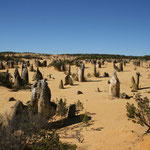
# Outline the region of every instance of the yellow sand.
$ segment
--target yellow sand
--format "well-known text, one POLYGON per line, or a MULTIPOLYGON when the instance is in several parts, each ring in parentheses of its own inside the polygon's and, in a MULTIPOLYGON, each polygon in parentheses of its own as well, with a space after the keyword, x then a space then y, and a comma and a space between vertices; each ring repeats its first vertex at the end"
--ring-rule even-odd
MULTIPOLYGON (((67 99, 67 105, 71 104, 79 100, 84 103, 84 107, 86 111, 90 113, 92 118, 91 125, 87 127, 83 127, 82 123, 75 124, 64 128, 58 131, 61 137, 65 133, 67 138, 60 138, 64 142, 70 142, 78 145, 78 150, 136 150, 138 147, 138 150, 150 150, 150 137, 146 137, 143 141, 142 134, 146 131, 147 127, 142 127, 129 121, 126 115, 126 108, 125 106, 127 102, 133 103, 135 102, 133 98, 129 100, 121 99, 110 99, 108 93, 109 86, 108 81, 112 75, 113 71, 112 63, 107 63, 101 67, 103 68, 97 69, 103 76, 103 72, 108 72, 110 76, 109 78, 97 78, 93 77, 91 78, 87 78, 87 82, 80 83, 78 82, 74 82, 74 86, 65 86, 65 89, 59 89, 59 83, 62 78, 64 81, 65 73, 56 71, 53 67, 47 68, 39 68, 44 77, 48 79, 48 84, 51 90, 52 96, 51 100, 61 97, 67 99), (80 134, 78 137, 81 139, 82 143, 79 142, 77 138, 73 138, 74 136, 77 137, 77 130, 80 134), (56 79, 49 79, 48 76, 50 73, 56 79), (78 96, 77 94, 78 89, 84 93, 78 96), (97 92, 97 86, 101 91, 103 92, 97 92), (96 130, 99 127, 100 131, 96 130)), ((150 83, 150 79, 148 79, 149 70, 144 67, 137 67, 136 71, 131 63, 126 65, 123 72, 117 72, 118 77, 121 83, 121 93, 124 92, 130 96, 134 96, 131 91, 130 86, 131 77, 135 75, 138 70, 141 74, 140 83, 140 88, 150 87, 150 83)), ((24 104, 31 99, 31 90, 23 90, 16 92, 12 92, 8 89, 0 86, 0 113, 5 114, 6 112, 10 112, 10 108, 16 103, 7 101, 10 97, 14 97, 15 99, 23 101, 24 104)), ((85 77, 89 73, 93 74, 94 66, 90 64, 85 64, 86 67, 85 72, 85 77)), ((143 89, 139 91, 142 95, 150 98, 150 94, 146 92, 150 90, 150 88, 148 89, 143 89)), ((34 72, 29 72, 29 77, 30 83, 33 83, 32 78, 34 72)), ((78 70, 74 65, 71 69, 71 72, 74 73, 78 70)), ((10 72, 13 76, 14 69, 9 69, 10 72)), ((19 68, 19 72, 21 72, 21 68, 19 68)))

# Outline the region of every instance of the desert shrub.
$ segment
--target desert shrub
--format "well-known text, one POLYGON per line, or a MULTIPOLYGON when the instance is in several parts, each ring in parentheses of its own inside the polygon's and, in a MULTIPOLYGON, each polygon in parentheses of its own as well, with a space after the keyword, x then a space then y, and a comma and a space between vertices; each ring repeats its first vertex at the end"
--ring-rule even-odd
POLYGON ((13 84, 10 73, 4 72, 0 72, 0 84, 8 88, 12 88, 13 84))
MULTIPOLYGON (((64 66, 65 69, 66 62, 65 62, 61 60, 59 60, 55 61, 57 60, 53 61, 50 65, 49 63, 49 66, 53 66, 56 70, 61 71, 61 66, 64 66)), ((64 71, 65 71, 65 70, 64 69, 64 71)))
POLYGON ((133 104, 127 103, 126 105, 127 113, 127 117, 135 123, 142 125, 140 126, 144 126, 148 127, 147 133, 148 132, 150 132, 150 106, 149 99, 146 97, 143 98, 138 94, 135 100, 136 100, 137 104, 137 106, 136 106, 133 104))
POLYGON ((74 73, 73 72, 72 77, 74 81, 78 81, 78 75, 74 73))
POLYGON ((87 113, 88 112, 85 112, 82 117, 82 122, 86 124, 87 124, 89 120, 87 113))
POLYGON ((87 78, 91 78, 92 76, 89 72, 87 75, 87 78))
POLYGON ((28 148, 30 150, 74 150, 78 147, 76 145, 72 145, 64 143, 61 142, 59 138, 59 135, 54 131, 53 131, 49 133, 48 133, 44 131, 43 131, 38 135, 40 135, 38 140, 37 138, 35 142, 34 140, 34 143, 30 144, 31 145, 25 148, 28 148))
POLYGON ((56 102, 57 106, 56 114, 62 116, 60 117, 65 117, 68 111, 66 100, 65 98, 64 101, 61 97, 59 101, 57 98, 56 102))
POLYGON ((79 100, 75 103, 76 107, 76 112, 78 116, 79 112, 83 110, 84 108, 83 103, 79 100))
POLYGON ((36 120, 28 120, 30 121, 26 124, 23 123, 23 128, 19 130, 14 130, 14 126, 13 128, 10 123, 6 124, 3 123, 4 121, 2 117, 0 115, 0 149, 5 150, 46 150, 74 150, 78 147, 76 145, 72 145, 67 143, 62 143, 60 140, 59 136, 56 132, 56 131, 50 130, 46 131, 48 130, 41 128, 40 129, 39 122, 36 118, 36 120))
POLYGON ((97 72, 93 75, 96 77, 100 77, 100 74, 101 73, 97 72))
MULTIPOLYGON (((65 64, 68 64, 73 65, 73 61, 66 59, 67 60, 63 60, 64 65, 65 64)), ((61 61, 62 61, 62 60, 61 59, 61 61)))
POLYGON ((80 67, 81 64, 79 63, 81 62, 75 61, 74 63, 76 67, 80 67))

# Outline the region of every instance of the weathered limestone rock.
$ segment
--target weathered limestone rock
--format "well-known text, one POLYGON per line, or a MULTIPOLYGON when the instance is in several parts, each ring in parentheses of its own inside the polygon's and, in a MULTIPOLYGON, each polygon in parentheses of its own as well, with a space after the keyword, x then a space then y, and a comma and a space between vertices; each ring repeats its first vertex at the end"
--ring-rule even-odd
POLYGON ((134 61, 133 60, 133 65, 136 66, 140 67, 140 61, 138 60, 134 61))
POLYGON ((84 64, 80 64, 82 65, 78 68, 78 78, 79 82, 84 82, 85 81, 84 74, 84 68, 85 68, 84 64))
POLYGON ((131 90, 132 92, 136 92, 138 89, 137 85, 133 76, 131 79, 131 90))
POLYGON ((35 60, 35 66, 37 67, 41 67, 41 62, 39 60, 35 60))
POLYGON ((124 67, 125 66, 126 66, 127 61, 125 59, 123 62, 124 67))
POLYGON ((51 107, 50 105, 51 93, 46 81, 44 80, 40 80, 40 82, 38 82, 38 86, 37 86, 40 90, 40 94, 38 106, 38 114, 41 116, 48 118, 50 118, 50 114, 51 116, 50 111, 51 107))
POLYGON ((106 72, 105 71, 103 77, 109 77, 109 74, 106 72))
POLYGON ((64 81, 60 80, 59 87, 59 89, 64 89, 63 82, 64 81))
POLYGON ((30 61, 26 61, 25 64, 28 68, 30 65, 30 61))
POLYGON ((138 90, 139 88, 139 80, 140 76, 141 76, 139 72, 137 72, 136 74, 137 84, 136 82, 137 85, 138 90))
POLYGON ((150 68, 150 63, 148 63, 148 68, 150 68))
POLYGON ((10 61, 9 67, 12 68, 14 68, 14 61, 10 61))
POLYGON ((42 67, 47 67, 47 61, 45 59, 42 64, 42 67))
POLYGON ((30 67, 30 71, 33 72, 34 71, 33 64, 31 64, 30 67))
POLYGON ((14 97, 10 97, 8 101, 16 101, 14 97))
POLYGON ((71 75, 71 65, 69 63, 68 71, 68 75, 71 75))
POLYGON ((9 70, 7 69, 6 71, 5 82, 10 82, 11 75, 9 74, 9 70))
POLYGON ((117 71, 119 71, 119 69, 115 64, 113 61, 113 69, 117 71))
POLYGON ((131 82, 131 88, 132 86, 135 82, 135 80, 133 76, 132 75, 131 82))
POLYGON ((113 97, 118 97, 119 99, 120 93, 120 82, 115 71, 114 72, 112 78, 110 80, 109 95, 113 97))
POLYGON ((38 68, 37 69, 37 70, 34 75, 33 77, 33 81, 38 80, 44 79, 43 78, 42 73, 40 72, 38 68))
POLYGON ((22 70, 21 77, 23 81, 24 84, 25 82, 25 84, 29 82, 29 78, 27 66, 26 65, 22 65, 22 70))
POLYGON ((6 69, 5 68, 3 64, 3 62, 0 61, 0 70, 6 69))
POLYGON ((79 95, 84 93, 81 91, 77 91, 78 96, 79 95))
POLYGON ((41 117, 47 119, 48 119, 53 116, 55 112, 52 106, 51 105, 50 98, 51 100, 51 92, 46 81, 42 79, 43 80, 36 81, 33 86, 32 94, 31 105, 33 108, 33 113, 37 113, 38 112, 39 117, 41 117))
POLYGON ((140 61, 140 66, 143 67, 143 60, 140 61))
POLYGON ((73 85, 73 81, 71 77, 69 76, 71 75, 67 75, 65 78, 65 84, 63 85, 73 85))
POLYGON ((8 61, 6 64, 7 68, 10 68, 8 69, 14 68, 14 61, 12 60, 8 61))
POLYGON ((101 65, 104 65, 105 64, 105 60, 101 60, 101 65))
POLYGON ((14 74, 14 87, 19 88, 22 84, 22 80, 19 73, 17 68, 16 67, 14 74))
POLYGON ((38 100, 40 96, 40 94, 37 88, 37 86, 38 82, 36 82, 38 81, 34 82, 32 92, 31 103, 30 101, 31 104, 33 116, 34 115, 38 114, 38 100))
POLYGON ((97 73, 96 68, 96 63, 94 63, 94 75, 95 77, 97 73))
POLYGON ((19 126, 20 128, 20 124, 23 124, 29 120, 29 114, 27 106, 24 105, 21 101, 17 101, 12 112, 11 120, 11 124, 14 129, 14 130, 18 128, 19 126))
POLYGON ((123 71, 123 64, 122 61, 119 65, 119 71, 123 71))
POLYGON ((65 71, 65 66, 63 65, 60 66, 60 71, 65 71))
POLYGON ((98 61, 98 68, 101 68, 101 63, 102 62, 98 61))
POLYGON ((76 111, 76 107, 75 104, 71 104, 69 107, 68 112, 68 119, 74 118, 75 116, 76 111))
POLYGON ((101 92, 99 88, 97 86, 97 92, 101 92))

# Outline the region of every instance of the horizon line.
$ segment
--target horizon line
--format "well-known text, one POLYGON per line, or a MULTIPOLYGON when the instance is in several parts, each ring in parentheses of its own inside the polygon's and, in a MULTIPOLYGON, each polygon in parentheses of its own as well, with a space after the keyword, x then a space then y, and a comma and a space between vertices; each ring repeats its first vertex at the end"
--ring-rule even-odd
POLYGON ((150 54, 144 55, 139 55, 141 56, 137 55, 131 55, 119 54, 105 53, 52 53, 54 54, 50 53, 46 53, 34 52, 24 52, 10 51, 0 51, 0 53, 21 53, 19 54, 23 53, 36 54, 51 55, 113 55, 126 56, 139 57, 146 56, 150 56, 150 54))

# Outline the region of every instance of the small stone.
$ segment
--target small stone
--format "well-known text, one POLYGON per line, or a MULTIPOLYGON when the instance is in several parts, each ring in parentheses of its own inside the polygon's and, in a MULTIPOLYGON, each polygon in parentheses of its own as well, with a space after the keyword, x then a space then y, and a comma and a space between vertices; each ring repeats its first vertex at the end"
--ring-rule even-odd
POLYGON ((14 97, 10 97, 9 100, 10 101, 16 101, 14 97))
POLYGON ((78 96, 79 94, 83 94, 83 92, 79 91, 77 92, 78 96))
POLYGON ((105 71, 103 77, 109 77, 109 74, 106 72, 105 71))
POLYGON ((97 92, 101 92, 99 88, 97 88, 97 92))

